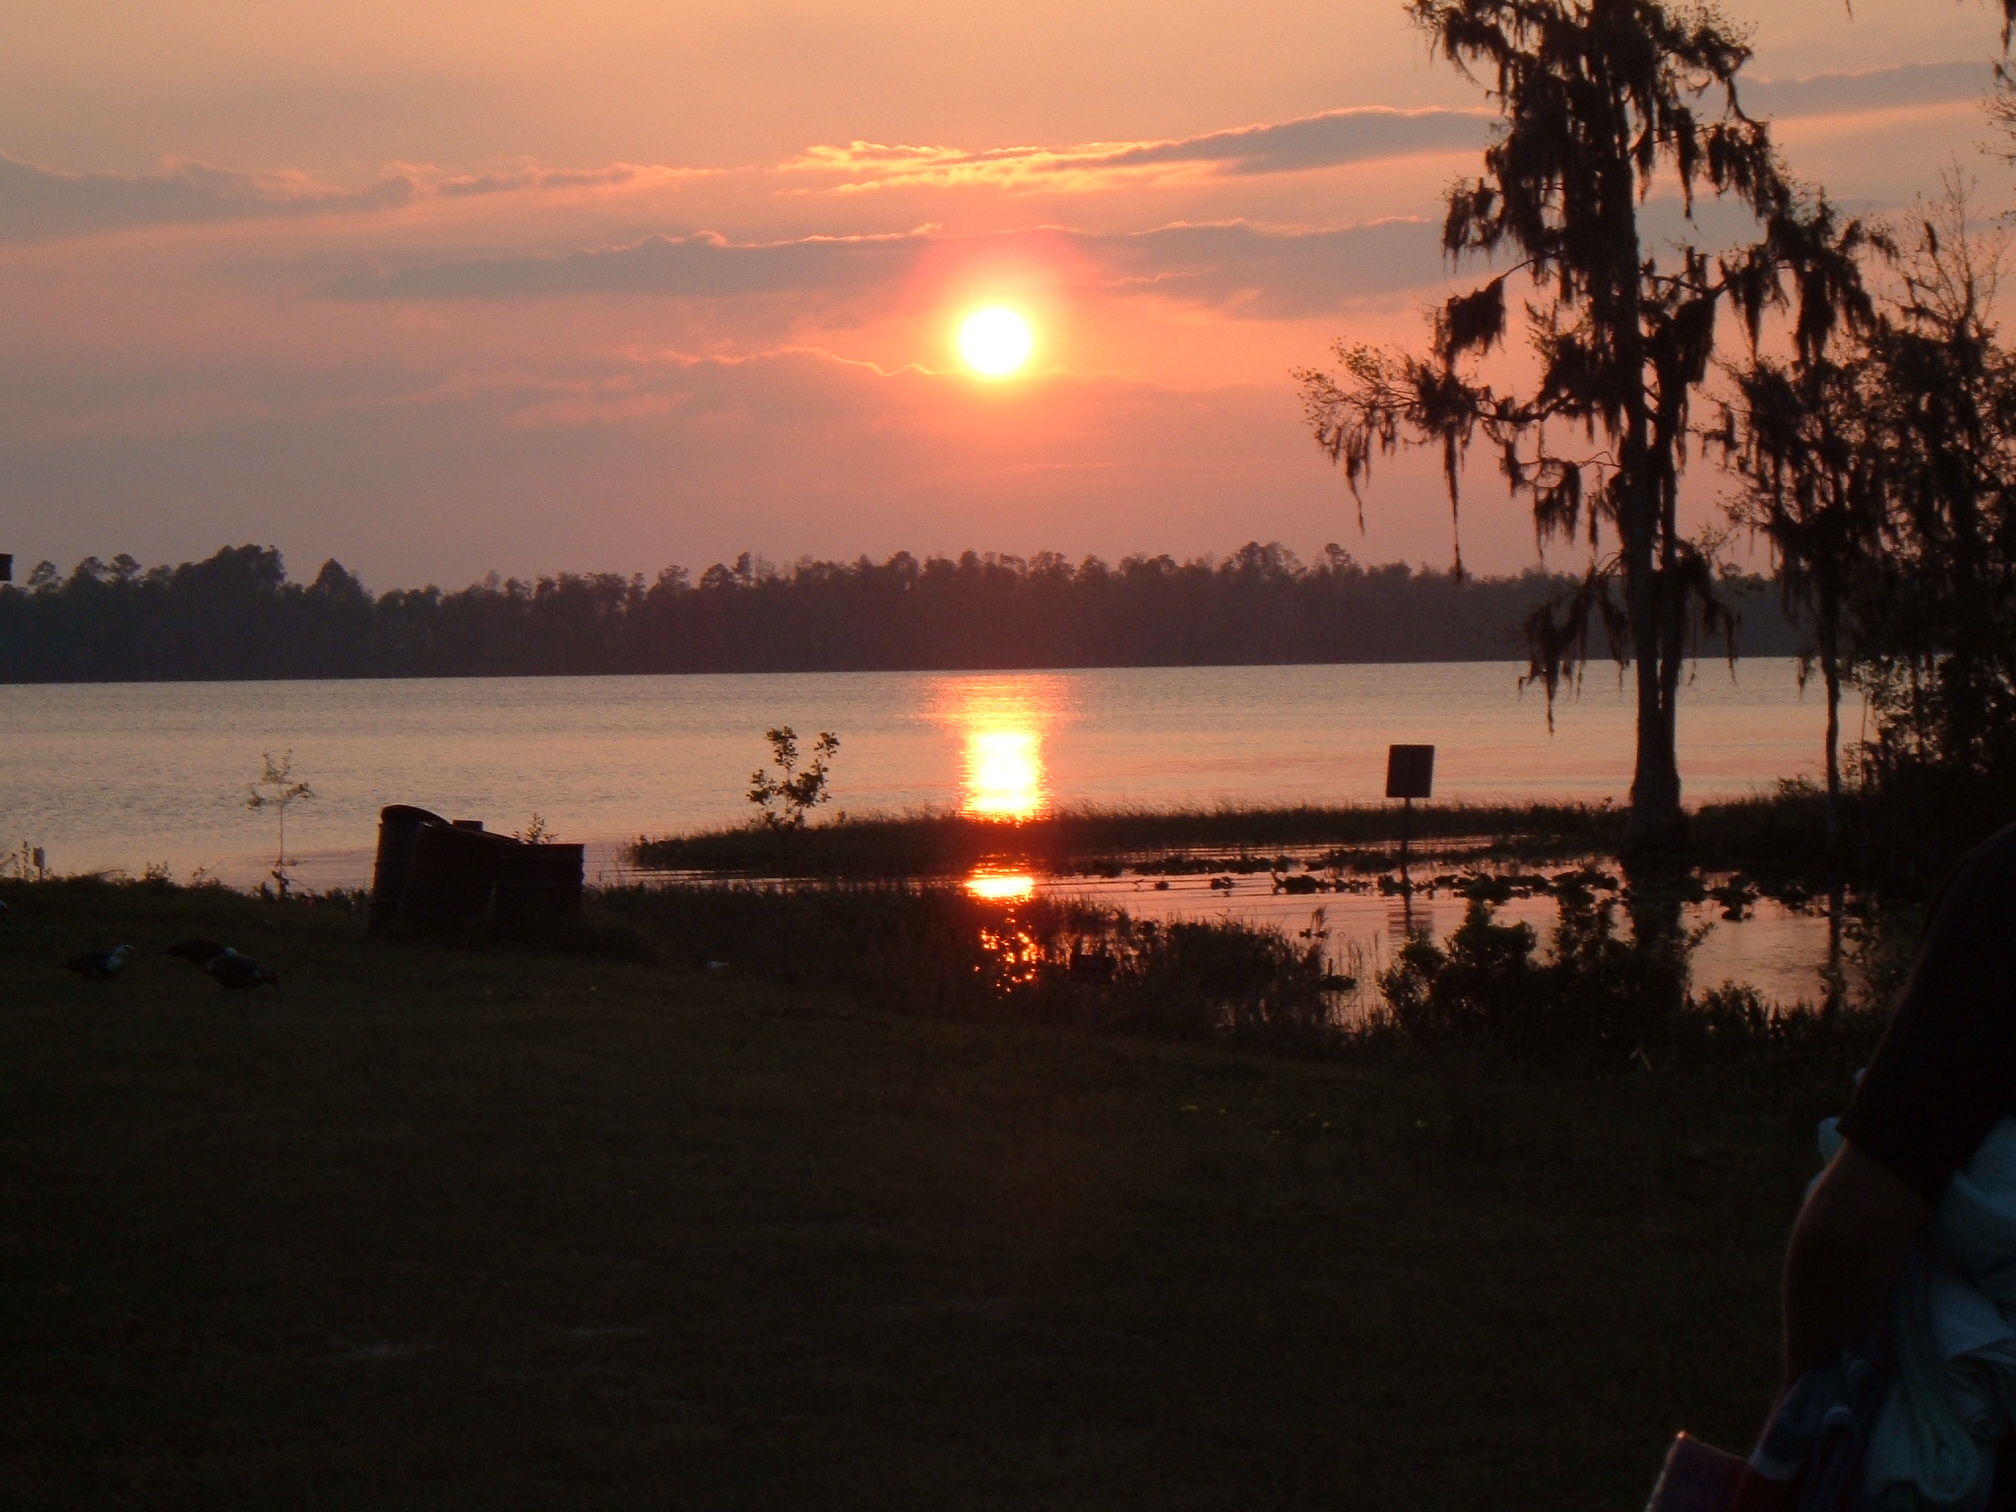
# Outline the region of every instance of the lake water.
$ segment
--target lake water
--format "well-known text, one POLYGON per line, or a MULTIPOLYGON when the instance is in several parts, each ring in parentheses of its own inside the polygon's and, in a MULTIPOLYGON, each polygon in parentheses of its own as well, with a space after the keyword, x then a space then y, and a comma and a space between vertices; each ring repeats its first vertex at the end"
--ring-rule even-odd
MULTIPOLYGON (((1435 743, 1439 799, 1624 799, 1631 769, 1631 702, 1607 667, 1559 705, 1553 734, 1538 690, 1520 691, 1517 664, 1459 664, 1137 669, 963 675, 898 673, 0 686, 0 846, 41 845, 60 872, 208 867, 229 882, 256 882, 273 858, 273 817, 244 806, 263 753, 288 753, 317 796, 289 812, 287 847, 311 887, 366 882, 378 808, 399 801, 517 831, 537 812, 558 838, 589 843, 594 867, 612 868, 618 846, 635 837, 740 821, 750 811, 744 795, 772 724, 839 733, 834 808, 860 813, 937 806, 1015 815, 1050 805, 1162 805, 1378 800, 1389 742, 1435 743)), ((1679 753, 1689 802, 1732 796, 1819 771, 1823 710, 1817 687, 1802 692, 1789 659, 1703 662, 1685 693, 1679 753)))
MULTIPOLYGON (((1630 695, 1607 666, 1559 706, 1551 734, 1538 690, 1521 691, 1516 663, 1390 665, 1136 669, 974 674, 898 673, 0 686, 0 847, 41 846, 56 872, 169 870, 179 878, 200 867, 235 885, 260 881, 274 860, 274 817, 244 804, 265 753, 287 753, 316 796, 288 814, 287 849, 301 884, 316 888, 367 883, 379 807, 404 801, 513 832, 540 814, 555 838, 588 843, 591 881, 622 875, 621 847, 633 838, 740 821, 750 812, 744 795, 772 724, 839 734, 834 808, 859 813, 933 807, 1015 816, 1055 805, 1159 806, 1379 800, 1389 742, 1436 744, 1438 799, 1624 799, 1631 771, 1630 695)), ((1817 686, 1802 692, 1791 660, 1744 659, 1734 669, 1705 660, 1684 692, 1679 754, 1689 802, 1735 796, 1819 770, 1823 709, 1817 686)), ((1180 904, 1187 890, 1151 900, 1158 912, 1180 904)), ((1847 710, 1843 726, 1854 736, 1860 709, 1847 710)), ((1195 900, 1223 912, 1225 898, 1195 900)))

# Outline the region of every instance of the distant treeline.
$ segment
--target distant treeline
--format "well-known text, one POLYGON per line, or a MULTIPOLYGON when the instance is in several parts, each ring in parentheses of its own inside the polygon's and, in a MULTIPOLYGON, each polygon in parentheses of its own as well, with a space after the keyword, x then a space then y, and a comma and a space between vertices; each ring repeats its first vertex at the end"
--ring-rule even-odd
MULTIPOLYGON (((1250 544, 1226 557, 1177 561, 1166 555, 1072 564, 1060 555, 862 558, 852 563, 802 561, 782 570, 748 557, 707 568, 695 582, 683 567, 656 575, 564 574, 532 580, 491 578, 454 593, 432 586, 373 594, 333 559, 308 583, 290 582, 277 550, 230 547, 201 562, 145 568, 128 556, 86 559, 67 575, 45 562, 22 585, 0 588, 0 680, 13 682, 1218 665, 1510 659, 1521 656, 1520 627, 1531 610, 1572 582, 1543 572, 1467 580, 1397 564, 1367 568, 1334 544, 1312 565, 1281 546, 1250 544)), ((1801 645, 1767 582, 1733 578, 1724 586, 1743 617, 1738 649, 1745 655, 1792 655, 1801 645)))

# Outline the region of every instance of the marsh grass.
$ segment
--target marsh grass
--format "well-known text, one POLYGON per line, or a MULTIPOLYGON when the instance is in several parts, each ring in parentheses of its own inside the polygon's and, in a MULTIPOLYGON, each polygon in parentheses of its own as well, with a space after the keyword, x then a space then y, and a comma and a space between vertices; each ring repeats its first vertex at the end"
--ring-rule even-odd
MULTIPOLYGON (((800 829, 735 827, 636 841, 630 855, 635 864, 651 870, 760 877, 912 878, 955 875, 1003 858, 1052 874, 1150 874, 1199 870, 1331 869, 1372 874, 1395 866, 1402 818, 1391 804, 1150 810, 1075 809, 1017 823, 939 812, 863 817, 800 829)), ((1744 871, 1771 881, 1821 889, 1844 878, 1909 891, 1931 886, 1943 868, 1983 834, 1981 808, 1971 829, 1949 815, 1911 840, 1912 818, 1851 792, 1843 807, 1846 842, 1837 856, 1828 851, 1825 795, 1810 783, 1788 781, 1746 797, 1702 805, 1691 815, 1687 860, 1704 870, 1744 871)), ((1624 815, 1608 805, 1430 803, 1414 809, 1413 840, 1423 863, 1546 863, 1618 856, 1625 839, 1624 815)))
POLYGON ((1103 1509, 1392 1508, 1468 1512, 1538 1488, 1559 1512, 1638 1506, 1674 1428, 1741 1445, 1772 1392, 1782 1236, 1814 1164, 1813 1121, 1839 1109, 1855 1062, 1826 1055, 1596 1073, 1427 1054, 1362 1061, 1283 1057, 955 1012, 896 1012, 841 985, 858 900, 826 900, 827 920, 692 897, 676 919, 621 897, 590 900, 597 926, 652 943, 656 960, 366 939, 355 899, 266 901, 210 887, 0 883, 0 1390, 0 1502, 18 1508, 408 1508, 1103 1509), (242 997, 152 950, 186 937, 219 938, 276 965, 286 988, 242 997), (53 963, 119 941, 141 950, 127 979, 84 983, 53 963), (675 940, 729 956, 718 974, 673 951, 675 940))
POLYGON ((928 1016, 1047 1023, 1181 1039, 1208 1039, 1300 1054, 1323 1050, 1337 1040, 1333 979, 1325 975, 1321 940, 1296 941, 1280 930, 1225 921, 1157 923, 1091 904, 1039 898, 1010 905, 982 900, 947 885, 893 883, 784 887, 756 884, 642 886, 599 891, 594 911, 663 957, 763 973, 787 987, 813 983, 883 1009, 928 1016))
MULTIPOLYGON (((1200 849, 1265 860, 1283 846, 1357 847, 1398 845, 1399 810, 1376 806, 1195 807, 1166 810, 1072 809, 1017 823, 935 812, 863 817, 786 833, 758 827, 735 827, 635 842, 632 859, 643 868, 768 876, 908 877, 953 875, 1004 855, 1055 873, 1097 868, 1114 859, 1200 849)), ((1601 851, 1622 837, 1622 819, 1606 807, 1581 805, 1489 806, 1445 804, 1424 806, 1414 813, 1415 839, 1488 837, 1487 843, 1531 847, 1551 853, 1601 851)))

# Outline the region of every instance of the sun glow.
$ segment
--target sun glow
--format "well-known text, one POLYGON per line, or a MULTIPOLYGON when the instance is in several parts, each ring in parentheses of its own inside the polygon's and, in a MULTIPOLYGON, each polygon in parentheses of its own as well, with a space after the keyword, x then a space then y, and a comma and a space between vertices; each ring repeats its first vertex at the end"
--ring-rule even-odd
POLYGON ((1018 312, 1005 306, 982 307, 968 314, 960 324, 957 337, 958 350, 965 363, 978 375, 985 378, 1005 378, 1021 370, 1027 363, 1033 351, 1034 337, 1028 321, 1018 312))

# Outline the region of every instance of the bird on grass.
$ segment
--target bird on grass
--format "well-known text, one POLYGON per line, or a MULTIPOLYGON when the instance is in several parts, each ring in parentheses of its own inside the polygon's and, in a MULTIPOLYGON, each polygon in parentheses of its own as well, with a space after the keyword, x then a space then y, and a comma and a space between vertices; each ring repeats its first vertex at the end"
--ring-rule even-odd
POLYGON ((117 977, 123 972, 134 953, 132 946, 120 945, 109 951, 82 954, 62 964, 61 969, 72 971, 88 979, 109 980, 117 977))
POLYGON ((229 952, 230 948, 217 941, 192 939, 177 943, 161 950, 158 954, 166 956, 178 956, 201 968, 210 961, 229 952))
POLYGON ((204 965, 203 969, 222 986, 228 989, 249 991, 263 984, 269 984, 277 988, 281 985, 280 978, 275 971, 251 958, 231 950, 204 965))
POLYGON ((263 984, 280 985, 280 979, 274 971, 231 947, 210 940, 189 940, 165 948, 159 954, 179 956, 189 961, 227 989, 249 991, 263 984))

